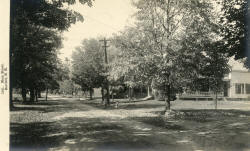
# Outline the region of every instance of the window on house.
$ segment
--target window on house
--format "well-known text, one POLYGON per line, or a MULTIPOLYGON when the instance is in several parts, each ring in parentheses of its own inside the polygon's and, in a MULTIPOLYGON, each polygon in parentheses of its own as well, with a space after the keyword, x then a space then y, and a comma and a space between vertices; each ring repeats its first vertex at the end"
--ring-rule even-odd
POLYGON ((244 84, 236 83, 235 86, 235 90, 236 94, 244 94, 244 84))
POLYGON ((246 90, 246 94, 250 94, 250 84, 246 84, 245 88, 246 90))

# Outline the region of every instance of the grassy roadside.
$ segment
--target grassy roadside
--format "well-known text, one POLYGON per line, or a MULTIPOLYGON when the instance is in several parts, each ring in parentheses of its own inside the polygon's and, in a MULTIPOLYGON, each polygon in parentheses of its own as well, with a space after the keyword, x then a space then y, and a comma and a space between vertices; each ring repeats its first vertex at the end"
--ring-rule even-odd
MULTIPOLYGON (((196 145, 205 150, 246 150, 250 149, 250 102, 242 101, 220 101, 218 104, 219 109, 214 110, 214 105, 212 101, 180 101, 172 102, 172 107, 173 111, 171 116, 165 116, 164 111, 164 102, 151 100, 147 101, 141 101, 129 103, 125 102, 126 103, 119 102, 119 107, 117 110, 112 103, 110 108, 106 109, 117 114, 128 114, 127 119, 133 120, 157 127, 163 129, 167 132, 172 133, 177 133, 175 134, 183 138, 182 143, 194 142, 196 145)), ((84 102, 84 103, 98 108, 103 109, 103 105, 100 104, 100 100, 93 100, 84 102)))

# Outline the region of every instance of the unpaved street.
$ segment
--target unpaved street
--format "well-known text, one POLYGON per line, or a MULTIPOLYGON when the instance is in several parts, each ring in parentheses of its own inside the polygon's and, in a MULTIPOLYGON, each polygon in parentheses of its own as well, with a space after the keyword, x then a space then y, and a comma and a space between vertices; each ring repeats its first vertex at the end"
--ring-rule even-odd
POLYGON ((162 104, 147 104, 147 102, 139 104, 135 103, 115 109, 106 109, 98 108, 89 101, 67 98, 55 97, 46 102, 44 101, 31 105, 17 105, 16 110, 11 112, 11 150, 16 151, 83 151, 91 150, 100 151, 125 151, 132 150, 147 151, 174 150, 178 151, 183 150, 187 151, 204 150, 246 150, 250 149, 250 133, 250 120, 249 112, 243 111, 239 113, 231 112, 232 116, 228 119, 222 118, 216 121, 207 120, 206 122, 193 121, 187 119, 183 120, 169 121, 171 125, 167 127, 163 117, 159 115, 163 108, 162 104))

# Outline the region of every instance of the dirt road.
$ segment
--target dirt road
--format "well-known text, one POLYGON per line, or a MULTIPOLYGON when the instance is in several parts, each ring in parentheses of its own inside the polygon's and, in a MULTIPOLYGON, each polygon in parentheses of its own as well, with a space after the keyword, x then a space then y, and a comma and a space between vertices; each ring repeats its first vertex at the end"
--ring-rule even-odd
POLYGON ((156 112, 164 108, 159 105, 148 107, 144 105, 142 108, 112 109, 106 110, 94 107, 87 102, 82 100, 66 98, 50 98, 51 100, 47 102, 41 102, 34 105, 17 105, 16 110, 11 112, 11 134, 11 150, 16 151, 84 151, 92 150, 99 151, 157 151, 174 150, 179 151, 183 150, 187 151, 204 150, 245 150, 250 149, 250 143, 246 140, 250 140, 250 120, 249 116, 245 115, 239 118, 237 116, 237 122, 232 121, 231 117, 228 121, 207 122, 207 124, 190 121, 173 121, 174 126, 166 128, 163 121, 156 112), (223 134, 228 133, 227 136, 223 134))

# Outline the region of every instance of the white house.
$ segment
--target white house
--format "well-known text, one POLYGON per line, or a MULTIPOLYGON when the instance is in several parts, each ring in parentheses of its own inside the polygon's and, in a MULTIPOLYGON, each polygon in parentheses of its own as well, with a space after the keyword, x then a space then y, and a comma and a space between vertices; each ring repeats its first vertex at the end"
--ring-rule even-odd
MULTIPOLYGON (((231 72, 227 75, 226 74, 223 80, 225 81, 225 83, 224 92, 219 93, 218 95, 219 97, 228 98, 246 99, 246 98, 250 99, 250 70, 244 68, 243 63, 233 60, 235 59, 230 59, 229 63, 232 68, 231 72)), ((208 90, 209 91, 191 92, 180 94, 180 98, 210 98, 214 96, 212 92, 208 90)))
POLYGON ((250 71, 243 67, 243 64, 239 62, 233 60, 229 60, 231 61, 229 62, 232 67, 232 71, 223 79, 228 82, 228 87, 226 88, 225 86, 224 95, 225 97, 232 98, 250 98, 250 71))

